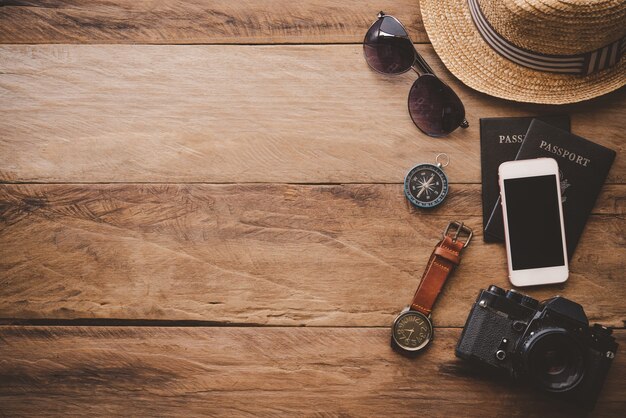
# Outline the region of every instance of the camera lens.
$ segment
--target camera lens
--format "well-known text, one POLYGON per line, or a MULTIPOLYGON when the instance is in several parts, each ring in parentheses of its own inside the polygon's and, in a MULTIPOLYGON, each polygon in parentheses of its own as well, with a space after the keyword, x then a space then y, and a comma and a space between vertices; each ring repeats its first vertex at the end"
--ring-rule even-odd
POLYGON ((576 339, 563 329, 549 329, 536 332, 524 345, 524 355, 528 372, 532 380, 542 388, 552 392, 563 392, 573 389, 581 381, 584 374, 584 358, 582 350, 576 339))

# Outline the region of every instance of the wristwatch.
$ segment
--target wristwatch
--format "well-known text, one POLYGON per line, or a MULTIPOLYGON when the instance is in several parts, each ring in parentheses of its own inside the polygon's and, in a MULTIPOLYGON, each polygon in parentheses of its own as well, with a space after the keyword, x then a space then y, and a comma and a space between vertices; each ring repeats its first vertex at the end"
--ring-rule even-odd
POLYGON ((410 306, 406 307, 395 319, 392 326, 391 344, 394 350, 406 355, 414 355, 425 349, 433 338, 433 326, 430 319, 433 306, 439 294, 449 275, 460 262, 460 254, 469 244, 473 235, 473 231, 462 222, 451 221, 444 231, 442 239, 435 247, 410 306))

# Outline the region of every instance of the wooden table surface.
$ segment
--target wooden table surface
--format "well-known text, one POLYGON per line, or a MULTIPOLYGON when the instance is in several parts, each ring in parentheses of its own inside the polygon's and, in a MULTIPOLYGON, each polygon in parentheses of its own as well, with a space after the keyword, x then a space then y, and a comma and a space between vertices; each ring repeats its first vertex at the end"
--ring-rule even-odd
POLYGON ((616 150, 618 155, 572 261, 567 284, 526 290, 537 299, 559 294, 583 304, 590 320, 615 327, 620 347, 594 415, 623 417, 626 412, 626 308, 625 263, 626 161, 624 157, 625 89, 587 103, 561 107, 526 105, 499 100, 471 90, 453 78, 433 52, 421 22, 418 1, 160 0, 142 1, 120 0, 0 0, 0 357, 0 416, 85 415, 164 416, 176 415, 471 416, 570 416, 583 414, 573 406, 472 368, 454 356, 454 347, 477 291, 493 283, 508 288, 504 246, 482 243, 478 118, 559 113, 571 115, 573 132, 616 150), (471 126, 444 139, 427 138, 413 126, 405 105, 414 74, 386 78, 370 70, 362 57, 362 36, 381 8, 406 23, 419 51, 463 100, 471 126), (389 346, 389 324, 414 293, 429 255, 443 228, 452 219, 464 220, 477 233, 463 261, 441 295, 434 314, 436 339, 424 355, 412 361, 395 354, 389 346), (448 201, 433 212, 410 209, 402 192, 403 175, 416 162, 432 161, 438 152, 449 153, 451 189, 448 201))

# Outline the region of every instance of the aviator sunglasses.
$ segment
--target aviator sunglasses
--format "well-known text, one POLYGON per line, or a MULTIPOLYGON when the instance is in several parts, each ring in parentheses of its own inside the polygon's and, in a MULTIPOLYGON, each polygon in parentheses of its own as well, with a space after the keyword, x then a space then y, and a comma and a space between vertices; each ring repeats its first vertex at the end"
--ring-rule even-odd
POLYGON ((469 125, 465 118, 465 110, 461 101, 454 91, 436 76, 430 67, 414 47, 404 26, 395 17, 379 12, 377 21, 372 24, 365 36, 363 44, 365 58, 370 67, 379 73, 395 75, 404 73, 412 69, 418 74, 418 78, 411 87, 408 98, 408 107, 409 113, 415 125, 424 133, 433 137, 439 137, 450 133, 459 127, 467 128, 469 125))

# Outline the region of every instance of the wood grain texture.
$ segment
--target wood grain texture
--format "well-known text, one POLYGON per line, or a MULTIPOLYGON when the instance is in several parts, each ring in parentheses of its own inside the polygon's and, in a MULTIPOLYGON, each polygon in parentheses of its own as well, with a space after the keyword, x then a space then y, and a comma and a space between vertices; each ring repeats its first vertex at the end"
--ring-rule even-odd
MULTIPOLYGON (((0 323, 105 324, 109 326, 0 326, 0 416, 461 416, 583 416, 582 411, 499 377, 490 376, 453 357, 460 328, 437 328, 433 345, 420 359, 408 360, 390 350, 388 324, 411 297, 438 236, 449 220, 461 218, 478 232, 461 265, 440 297, 433 319, 438 327, 461 327, 479 289, 493 283, 507 288, 504 247, 481 242, 479 117, 570 113, 573 131, 619 152, 571 265, 572 274, 567 284, 524 290, 538 299, 560 294, 583 304, 591 321, 619 327, 626 326, 626 289, 623 285, 626 244, 623 122, 626 111, 626 89, 591 102, 563 107, 524 105, 494 99, 466 88, 448 74, 428 44, 416 47, 464 100, 471 127, 442 140, 425 137, 413 126, 406 109, 406 97, 415 76, 385 77, 368 70, 359 43, 380 8, 406 23, 414 41, 427 42, 417 0, 383 1, 191 0, 0 0, 0 63, 0 323), (418 211, 407 206, 400 184, 407 169, 417 162, 431 161, 438 152, 449 153, 452 190, 447 204, 433 212, 418 211)), ((626 329, 615 331, 621 346, 594 416, 623 416, 626 409, 626 329)))
MULTIPOLYGON (((479 117, 527 115, 559 112, 571 114, 573 131, 622 153, 624 149, 622 120, 626 107, 625 89, 589 103, 566 107, 531 106, 502 101, 470 90, 451 78, 427 44, 417 47, 464 101, 471 127, 441 139, 426 138, 413 124, 406 109, 407 96, 414 76, 385 77, 367 68, 360 45, 306 46, 238 46, 42 45, 38 46, 0 46, 0 180, 11 182, 192 182, 399 183, 408 169, 417 162, 432 161, 438 152, 447 152, 452 159, 447 169, 452 182, 480 183, 479 117)), ((607 182, 624 183, 626 160, 617 157, 607 182)))
MULTIPOLYGON (((479 289, 493 283, 508 288, 504 246, 481 242, 480 186, 453 184, 448 203, 434 212, 411 210, 399 185, 195 185, 0 185, 0 318, 109 318, 216 321, 222 323, 327 326, 383 326, 389 324, 400 309, 408 303, 418 283, 429 256, 448 221, 459 217, 475 229, 476 235, 454 277, 449 281, 435 309, 434 322, 440 326, 462 326, 479 289)), ((621 327, 626 319, 626 289, 623 282, 626 229, 623 221, 625 185, 606 186, 572 261, 570 279, 566 284, 525 290, 538 299, 559 294, 581 303, 592 320, 621 327)))
POLYGON ((237 44, 278 43, 361 43, 367 29, 381 9, 399 18, 407 27, 414 42, 427 42, 427 36, 422 25, 418 2, 411 0, 347 0, 339 2, 328 0, 246 0, 240 1, 218 0, 89 0, 0 0, 0 43, 100 43, 189 44, 233 43, 237 44))
MULTIPOLYGON (((128 415, 139 416, 265 416, 269 415, 292 416, 459 416, 461 409, 463 416, 573 417, 585 415, 570 403, 552 399, 543 394, 500 377, 492 376, 456 358, 453 351, 461 331, 457 329, 437 329, 433 345, 418 359, 406 359, 389 349, 389 329, 283 328, 214 328, 0 327, 0 414, 8 416, 128 415)), ((593 416, 617 417, 626 409, 624 372, 626 368, 626 332, 619 329, 616 333, 620 346, 593 416)))

